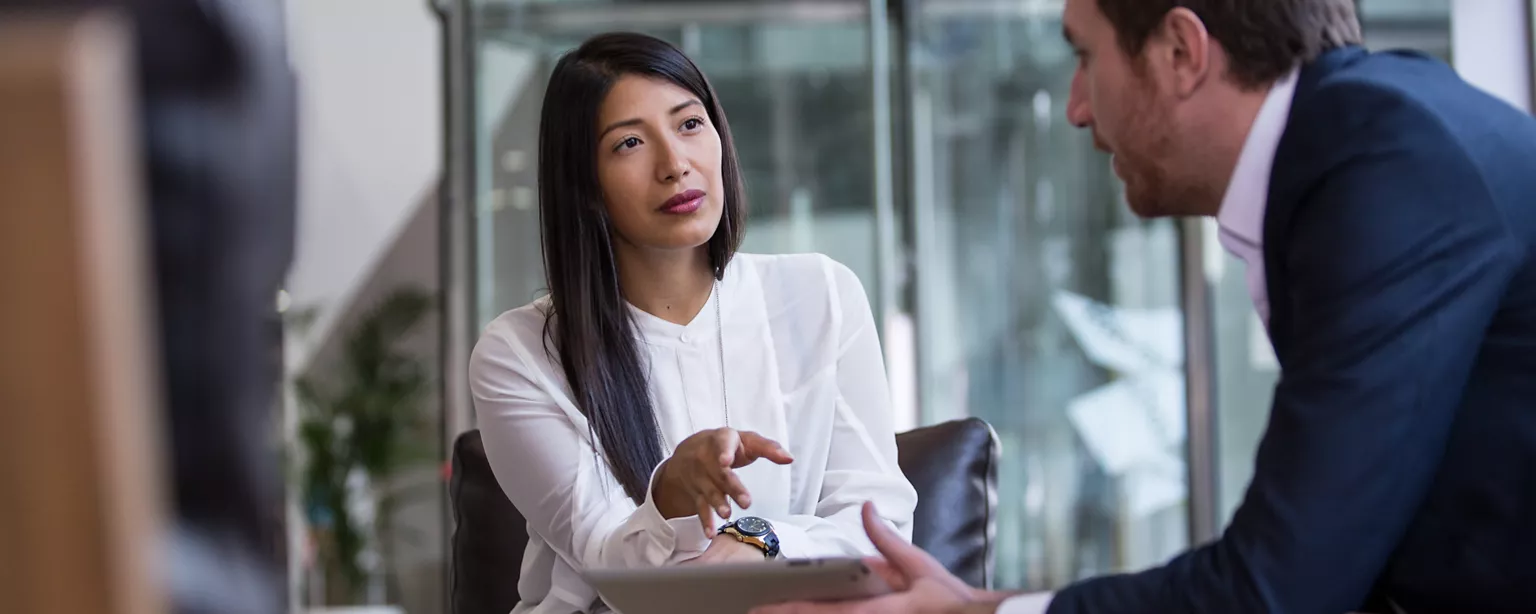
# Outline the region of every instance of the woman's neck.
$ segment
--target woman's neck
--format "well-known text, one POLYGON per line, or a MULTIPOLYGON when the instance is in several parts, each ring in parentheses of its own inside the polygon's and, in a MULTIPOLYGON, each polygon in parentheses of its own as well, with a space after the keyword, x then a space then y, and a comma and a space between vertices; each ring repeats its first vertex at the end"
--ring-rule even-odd
POLYGON ((626 300, 639 309, 675 324, 684 325, 690 323, 708 301, 714 279, 712 274, 706 246, 688 250, 647 250, 624 244, 619 240, 616 252, 620 286, 626 300))

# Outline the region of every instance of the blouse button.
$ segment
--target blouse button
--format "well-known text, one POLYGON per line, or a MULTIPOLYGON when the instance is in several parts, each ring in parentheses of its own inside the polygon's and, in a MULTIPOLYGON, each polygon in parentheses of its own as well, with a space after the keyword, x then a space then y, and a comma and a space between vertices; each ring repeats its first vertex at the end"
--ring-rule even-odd
POLYGON ((679 338, 681 342, 686 343, 690 342, 689 341, 689 336, 686 334, 682 334, 679 338))

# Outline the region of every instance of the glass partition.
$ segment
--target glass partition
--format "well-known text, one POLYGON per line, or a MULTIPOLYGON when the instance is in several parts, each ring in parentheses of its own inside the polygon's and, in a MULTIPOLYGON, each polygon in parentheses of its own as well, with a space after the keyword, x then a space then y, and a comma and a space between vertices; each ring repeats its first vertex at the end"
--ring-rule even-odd
POLYGON ((993 424, 1003 444, 998 495, 996 578, 998 588, 1053 588, 1096 573, 1137 569, 1163 560, 1188 545, 1178 233, 1172 222, 1142 222, 1129 213, 1106 157, 1063 118, 1074 61, 1060 35, 1060 2, 829 1, 515 2, 472 2, 475 326, 539 296, 543 288, 536 193, 536 129, 543 88, 556 57, 592 34, 613 30, 643 31, 674 42, 696 60, 717 88, 735 133, 752 209, 745 249, 760 252, 821 251, 850 266, 860 276, 881 319, 898 416, 904 427, 975 415, 993 424), (880 199, 895 200, 889 230, 882 230, 880 199))
POLYGON ((871 69, 867 4, 863 1, 783 5, 757 2, 668 3, 644 2, 479 2, 475 21, 476 139, 477 321, 483 324, 502 312, 537 298, 543 289, 536 193, 537 125, 544 85, 557 58, 591 35, 612 30, 641 31, 675 43, 697 62, 715 86, 730 119, 748 193, 749 229, 743 250, 754 252, 823 252, 851 267, 870 289, 877 288, 875 245, 871 69))
POLYGON ((1177 233, 1172 221, 1141 222, 1128 211, 1106 155, 1093 149, 1090 136, 1067 123, 1064 112, 1076 60, 1061 37, 1060 2, 966 3, 926 0, 911 4, 907 105, 912 144, 911 209, 916 270, 920 405, 927 423, 974 415, 992 423, 1003 443, 998 492, 997 581, 1001 587, 1046 589, 1090 575, 1141 568, 1161 561, 1188 545, 1183 445, 1185 416, 1177 233))

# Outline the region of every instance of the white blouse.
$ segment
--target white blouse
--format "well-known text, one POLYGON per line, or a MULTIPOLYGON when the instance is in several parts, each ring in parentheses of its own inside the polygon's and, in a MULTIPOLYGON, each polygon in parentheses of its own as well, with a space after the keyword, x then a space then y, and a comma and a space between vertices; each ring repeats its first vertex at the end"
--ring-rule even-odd
MULTIPOLYGON (((736 255, 718 287, 724 340, 724 375, 732 429, 755 431, 786 446, 795 461, 786 467, 761 460, 736 472, 753 497, 750 511, 733 507, 732 517, 754 515, 773 523, 785 557, 862 556, 876 553, 861 527, 860 505, 873 500, 884 519, 909 538, 917 495, 898 467, 889 390, 871 310, 859 279, 846 267, 820 255, 736 255)), ((584 569, 663 566, 699 556, 711 541, 696 516, 664 520, 651 499, 636 507, 597 452, 587 422, 573 402, 561 365, 545 352, 543 333, 549 302, 545 298, 501 315, 484 330, 469 364, 470 385, 487 455, 502 489, 527 520, 529 538, 518 587, 521 601, 513 613, 607 612, 580 572, 584 569)), ((641 357, 649 366, 648 383, 667 454, 693 432, 726 426, 714 306, 708 302, 689 325, 678 325, 631 307, 642 338, 641 357)))

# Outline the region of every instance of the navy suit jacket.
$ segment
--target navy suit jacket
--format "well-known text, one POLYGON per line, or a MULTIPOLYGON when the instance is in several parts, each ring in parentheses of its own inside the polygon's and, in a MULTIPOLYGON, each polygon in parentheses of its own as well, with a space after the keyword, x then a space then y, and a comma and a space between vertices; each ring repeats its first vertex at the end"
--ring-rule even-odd
POLYGON ((1053 599, 1049 614, 1112 614, 1136 612, 1335 614, 1355 610, 1382 610, 1386 597, 1410 612, 1536 612, 1536 255, 1536 120, 1470 86, 1442 63, 1413 53, 1374 53, 1345 47, 1304 66, 1273 168, 1264 228, 1265 262, 1271 307, 1270 334, 1282 371, 1248 491, 1221 538, 1143 573, 1092 579, 1066 588, 1053 599))

